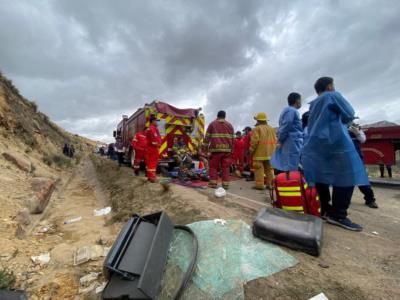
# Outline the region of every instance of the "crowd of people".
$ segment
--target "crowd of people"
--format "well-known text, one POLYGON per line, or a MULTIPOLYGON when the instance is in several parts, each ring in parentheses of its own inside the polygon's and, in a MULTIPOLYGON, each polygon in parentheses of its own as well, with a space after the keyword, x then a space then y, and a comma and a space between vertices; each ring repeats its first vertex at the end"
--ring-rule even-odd
POLYGON ((279 118, 279 126, 277 133, 268 123, 267 115, 262 112, 255 115, 256 124, 254 129, 246 128, 244 138, 239 131, 234 135, 233 127, 226 119, 226 113, 222 111, 218 112, 217 119, 208 126, 204 142, 204 146, 209 154, 210 187, 216 188, 218 178, 218 169, 221 173, 223 188, 229 188, 229 169, 232 163, 240 173, 243 169, 243 165, 246 160, 254 171, 255 189, 271 189, 274 173, 302 170, 308 183, 315 185, 318 192, 321 204, 321 216, 328 222, 350 230, 358 231, 363 230, 361 226, 351 221, 347 216, 347 211, 356 185, 364 195, 365 203, 369 208, 378 208, 362 159, 360 144, 365 142, 365 135, 360 127, 354 123, 355 118, 355 112, 351 105, 335 88, 333 79, 329 77, 322 77, 317 80, 314 86, 317 96, 315 100, 311 101, 309 110, 301 118, 298 110, 302 107, 301 94, 293 92, 288 95, 288 106, 284 108, 279 118))
MULTIPOLYGON (((300 117, 299 110, 302 106, 302 96, 294 91, 287 96, 288 106, 284 108, 279 117, 279 128, 276 130, 268 124, 268 118, 266 112, 259 112, 254 116, 255 128, 247 127, 242 131, 234 131, 232 124, 227 121, 226 112, 221 110, 217 114, 217 118, 209 124, 202 144, 198 146, 197 153, 191 153, 182 137, 175 138, 172 149, 172 156, 180 170, 190 170, 193 162, 192 158, 194 154, 209 174, 209 188, 217 188, 220 176, 223 189, 228 189, 232 173, 239 177, 245 174, 252 175, 255 182, 254 188, 259 190, 272 189, 274 176, 280 172, 301 171, 308 183, 316 187, 321 203, 321 217, 331 223, 350 230, 359 231, 363 228, 349 219, 346 214, 356 185, 364 195, 365 203, 370 208, 378 208, 373 191, 370 185, 364 164, 360 144, 365 143, 365 135, 360 126, 355 124, 355 112, 351 105, 335 88, 333 78, 323 77, 317 80, 314 86, 317 96, 310 104, 309 110, 300 117)), ((158 118, 151 114, 149 127, 145 131, 136 133, 131 145, 135 152, 134 169, 135 175, 139 174, 141 162, 145 161, 148 182, 157 182, 156 174, 162 137, 157 127, 158 118)), ((122 164, 125 149, 120 138, 118 136, 112 150, 108 150, 117 154, 119 164, 122 164)))

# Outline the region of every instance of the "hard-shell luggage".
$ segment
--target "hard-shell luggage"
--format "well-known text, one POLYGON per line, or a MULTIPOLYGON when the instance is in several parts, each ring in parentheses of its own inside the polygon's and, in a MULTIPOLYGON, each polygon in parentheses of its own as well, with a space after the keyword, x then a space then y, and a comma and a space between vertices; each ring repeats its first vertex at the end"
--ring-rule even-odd
POLYGON ((309 187, 300 171, 291 171, 278 174, 274 180, 274 189, 271 193, 271 197, 273 202, 273 206, 284 210, 293 211, 300 213, 310 214, 316 216, 320 216, 320 204, 318 195, 315 187, 309 187))
POLYGON ((323 223, 321 219, 311 215, 298 213, 290 211, 285 211, 281 209, 271 208, 263 208, 258 214, 254 221, 252 231, 253 231, 253 235, 264 240, 286 246, 293 249, 303 251, 314 256, 319 256, 321 251, 323 232, 323 223))

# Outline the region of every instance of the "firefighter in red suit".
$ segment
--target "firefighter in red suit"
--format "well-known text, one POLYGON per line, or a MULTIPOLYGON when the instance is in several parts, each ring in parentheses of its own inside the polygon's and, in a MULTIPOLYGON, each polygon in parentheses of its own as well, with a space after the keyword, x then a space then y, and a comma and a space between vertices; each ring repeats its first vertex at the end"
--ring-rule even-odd
POLYGON ((229 177, 233 145, 234 135, 234 131, 232 125, 225 120, 226 115, 225 111, 219 111, 216 119, 208 126, 204 142, 204 146, 210 155, 209 164, 209 175, 210 179, 209 183, 209 187, 213 188, 217 188, 218 170, 221 169, 222 173, 222 185, 226 190, 229 186, 229 177))
POLYGON ((145 133, 140 131, 136 133, 131 143, 131 145, 135 152, 134 167, 133 165, 134 171, 135 175, 139 175, 140 168, 140 164, 145 158, 146 151, 147 145, 147 139, 145 133))
POLYGON ((236 135, 236 137, 234 141, 233 155, 232 156, 233 160, 233 164, 236 170, 235 171, 236 175, 240 177, 242 172, 243 172, 244 162, 245 146, 245 142, 244 137, 241 136, 241 132, 237 130, 236 135))
POLYGON ((243 140, 244 138, 245 160, 247 167, 251 173, 251 179, 253 176, 254 171, 253 164, 253 158, 250 152, 250 144, 251 138, 253 133, 251 127, 246 127, 244 130, 245 136, 244 134, 243 140))
POLYGON ((146 155, 147 177, 149 182, 156 182, 156 173, 159 157, 159 151, 161 144, 161 138, 160 133, 157 127, 157 122, 158 120, 155 115, 150 115, 150 125, 146 133, 147 142, 146 155))

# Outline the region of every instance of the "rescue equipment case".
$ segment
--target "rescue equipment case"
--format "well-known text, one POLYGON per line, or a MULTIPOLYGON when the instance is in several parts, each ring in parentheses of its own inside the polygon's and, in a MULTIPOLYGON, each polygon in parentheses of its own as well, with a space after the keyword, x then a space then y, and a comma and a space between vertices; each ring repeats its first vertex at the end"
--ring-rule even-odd
POLYGON ((270 192, 273 206, 284 210, 293 211, 300 213, 304 213, 320 217, 320 204, 318 195, 315 187, 310 187, 306 182, 303 175, 300 171, 291 171, 289 172, 285 172, 278 174, 274 180, 274 190, 270 192), (276 198, 274 195, 275 191, 276 198))
POLYGON ((323 223, 321 219, 312 215, 302 214, 275 208, 263 208, 258 214, 254 221, 252 231, 254 236, 270 242, 289 247, 290 248, 303 251, 308 254, 315 256, 319 256, 321 251, 323 232, 323 223))
POLYGON ((193 236, 193 255, 191 263, 173 299, 178 299, 189 281, 194 271, 197 258, 198 245, 197 239, 193 232, 189 227, 182 225, 174 225, 166 213, 162 211, 142 216, 135 215, 124 225, 105 260, 103 268, 103 272, 108 282, 102 294, 102 299, 152 299, 156 298, 160 288, 161 281, 167 260, 167 256, 174 228, 186 231, 193 236))

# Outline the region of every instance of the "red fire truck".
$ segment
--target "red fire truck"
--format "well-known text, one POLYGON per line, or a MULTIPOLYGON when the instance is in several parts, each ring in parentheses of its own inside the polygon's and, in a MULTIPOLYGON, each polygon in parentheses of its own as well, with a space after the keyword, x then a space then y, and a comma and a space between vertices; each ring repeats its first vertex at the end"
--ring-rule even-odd
POLYGON ((374 165, 380 164, 389 165, 396 165, 396 151, 400 149, 400 126, 388 126, 386 127, 371 127, 363 129, 366 135, 367 140, 362 146, 362 150, 364 157, 365 164, 374 165))
POLYGON ((130 144, 135 134, 140 131, 144 131, 149 125, 149 120, 151 115, 155 115, 159 118, 158 128, 161 134, 162 142, 160 149, 160 160, 159 165, 166 166, 173 162, 171 150, 173 146, 174 138, 179 136, 183 138, 188 148, 192 153, 196 153, 204 138, 204 129, 205 123, 204 116, 201 112, 201 108, 193 109, 194 108, 184 109, 177 108, 164 102, 154 101, 139 109, 129 117, 125 115, 119 123, 115 132, 114 130, 114 136, 120 136, 124 144, 126 150, 125 157, 133 166, 134 156, 134 152, 130 144))

